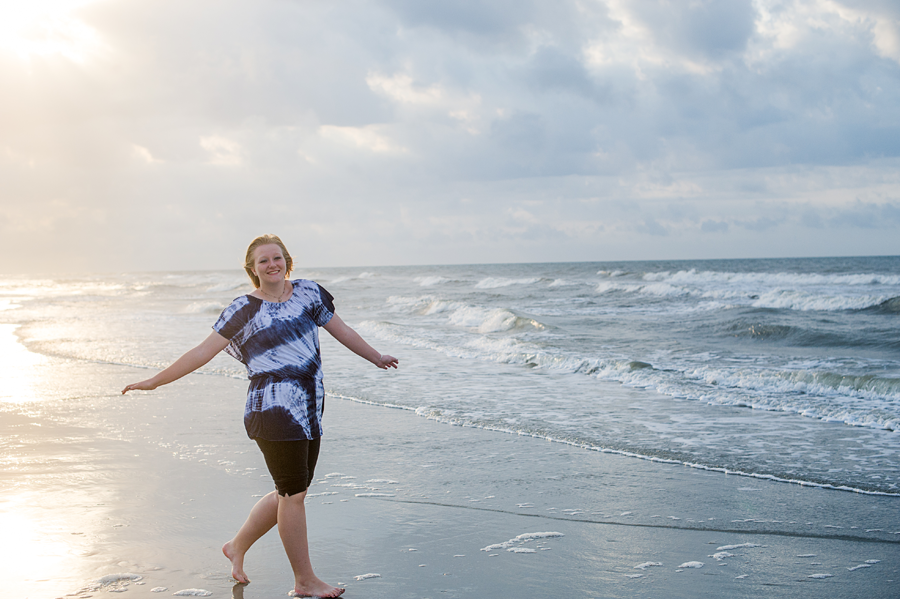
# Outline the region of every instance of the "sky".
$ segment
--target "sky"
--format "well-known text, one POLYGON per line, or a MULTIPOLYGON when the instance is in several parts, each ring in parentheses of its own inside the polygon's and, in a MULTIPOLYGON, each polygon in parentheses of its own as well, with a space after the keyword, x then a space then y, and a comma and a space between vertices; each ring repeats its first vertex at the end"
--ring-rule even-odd
POLYGON ((900 4, 895 0, 346 0, 0 0, 0 273, 237 269, 250 239, 262 233, 281 234, 299 266, 340 266, 868 255, 900 255, 900 4))

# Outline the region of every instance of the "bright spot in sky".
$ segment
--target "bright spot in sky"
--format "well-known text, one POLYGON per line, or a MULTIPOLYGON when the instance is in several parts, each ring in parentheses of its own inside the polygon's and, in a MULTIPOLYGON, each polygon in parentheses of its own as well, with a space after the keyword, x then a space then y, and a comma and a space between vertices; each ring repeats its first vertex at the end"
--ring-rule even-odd
POLYGON ((84 63, 90 55, 99 51, 105 47, 97 32, 78 18, 76 14, 77 10, 99 0, 0 0, 0 52, 17 54, 22 60, 28 60, 34 57, 62 56, 77 63, 84 63))

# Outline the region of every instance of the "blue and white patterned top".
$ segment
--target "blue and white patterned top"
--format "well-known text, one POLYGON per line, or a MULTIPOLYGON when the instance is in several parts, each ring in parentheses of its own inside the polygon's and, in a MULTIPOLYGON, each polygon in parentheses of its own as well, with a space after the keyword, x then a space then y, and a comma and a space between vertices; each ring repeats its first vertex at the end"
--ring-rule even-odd
POLYGON ((222 313, 212 329, 231 341, 224 351, 246 365, 250 381, 244 419, 249 437, 275 441, 315 439, 323 435, 321 420, 324 406, 324 389, 317 327, 326 325, 334 315, 333 296, 312 280, 292 280, 293 295, 283 303, 270 302, 248 295, 236 298, 222 313))

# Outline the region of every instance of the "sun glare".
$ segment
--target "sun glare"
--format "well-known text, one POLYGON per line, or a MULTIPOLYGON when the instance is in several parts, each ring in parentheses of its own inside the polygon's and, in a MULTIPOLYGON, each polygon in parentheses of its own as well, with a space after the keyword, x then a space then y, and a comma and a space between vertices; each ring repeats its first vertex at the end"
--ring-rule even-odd
POLYGON ((61 56, 78 63, 84 64, 90 56, 103 50, 105 46, 97 32, 77 17, 77 10, 100 0, 0 0, 0 52, 15 54, 25 61, 35 57, 61 56))
POLYGON ((0 392, 0 402, 7 403, 22 403, 39 399, 38 389, 34 388, 31 370, 45 361, 43 356, 30 352, 19 343, 14 333, 16 325, 2 324, 0 328, 0 378, 3 382, 0 392))

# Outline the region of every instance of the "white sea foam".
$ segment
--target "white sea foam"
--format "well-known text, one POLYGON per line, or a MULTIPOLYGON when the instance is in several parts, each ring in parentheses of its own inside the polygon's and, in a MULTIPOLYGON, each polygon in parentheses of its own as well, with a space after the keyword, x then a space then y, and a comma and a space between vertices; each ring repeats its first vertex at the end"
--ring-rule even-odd
POLYGON ((523 278, 513 279, 497 277, 488 277, 478 282, 474 287, 478 289, 492 289, 512 286, 515 285, 530 285, 539 282, 541 278, 523 278))
POLYGON ((138 581, 144 578, 140 575, 129 573, 119 573, 117 574, 112 574, 106 575, 97 580, 97 584, 104 586, 114 583, 124 581, 138 581))
POLYGON ((817 579, 824 579, 833 577, 834 575, 827 573, 815 573, 817 574, 812 574, 808 576, 808 578, 817 579))
MULTIPOLYGON (((534 533, 523 533, 510 540, 500 543, 489 545, 481 549, 481 551, 490 552, 499 549, 503 549, 512 550, 518 545, 539 539, 563 537, 564 533, 554 532, 536 532, 534 533)), ((533 550, 524 552, 535 552, 533 550)))
POLYGON ((708 556, 713 558, 718 561, 722 561, 729 557, 734 557, 735 554, 724 551, 720 551, 716 553, 708 556))
POLYGON ((634 569, 639 569, 644 570, 650 567, 663 566, 663 563, 657 562, 648 561, 634 566, 634 569))
POLYGON ((358 581, 369 580, 369 579, 380 578, 381 576, 380 574, 376 573, 369 573, 365 574, 359 575, 353 577, 358 581))
POLYGON ((678 568, 683 569, 693 568, 694 569, 701 568, 704 566, 704 562, 695 561, 691 561, 689 562, 685 562, 678 566, 678 568))
POLYGON ((856 566, 847 568, 849 572, 850 571, 855 571, 861 569, 873 567, 870 564, 866 563, 862 564, 860 564, 856 566))
POLYGON ((762 547, 762 545, 751 543, 742 543, 744 544, 728 545, 722 546, 717 548, 716 551, 726 551, 743 548, 751 548, 762 547))
POLYGON ((428 287, 441 284, 451 280, 441 276, 425 276, 423 277, 417 277, 413 280, 418 283, 422 287, 428 287))
POLYGON ((204 589, 192 588, 187 589, 183 589, 172 594, 175 596, 186 596, 203 597, 207 597, 213 595, 212 592, 204 589))
POLYGON ((519 535, 514 539, 521 542, 525 542, 538 539, 549 538, 556 538, 565 536, 563 533, 555 532, 538 532, 534 533, 525 533, 519 535))

